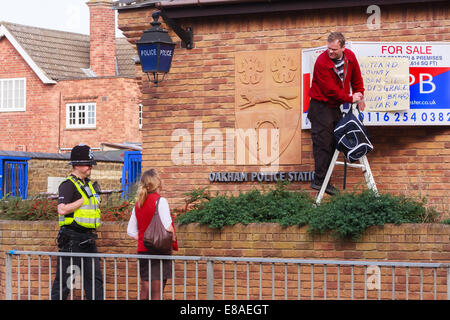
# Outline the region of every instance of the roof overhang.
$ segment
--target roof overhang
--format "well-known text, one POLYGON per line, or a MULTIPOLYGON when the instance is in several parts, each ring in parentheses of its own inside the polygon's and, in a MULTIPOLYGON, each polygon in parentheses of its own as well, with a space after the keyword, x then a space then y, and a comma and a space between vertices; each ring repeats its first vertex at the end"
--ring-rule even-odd
POLYGON ((108 148, 115 150, 128 150, 141 151, 143 150, 142 146, 136 144, 126 143, 116 143, 102 142, 100 144, 103 151, 107 151, 109 150, 108 148))
MULTIPOLYGON (((255 1, 240 1, 232 0, 228 1, 206 0, 185 0, 181 1, 162 1, 155 4, 156 8, 165 11, 167 16, 173 19, 218 16, 253 14, 276 13, 280 13, 297 11, 314 10, 351 7, 365 7, 374 4, 374 0, 353 0, 331 1, 326 0, 306 1, 275 1, 271 0, 255 1)), ((422 0, 379 0, 375 3, 379 6, 384 5, 422 3, 427 2, 422 0)), ((440 2, 438 0, 433 2, 440 2)))
MULTIPOLYGON (((375 2, 372 0, 346 0, 336 1, 326 0, 304 1, 251 0, 184 0, 168 1, 142 0, 138 1, 126 0, 119 0, 115 9, 119 10, 136 9, 147 7, 153 7, 165 11, 166 16, 173 19, 215 16, 223 16, 249 14, 276 13, 321 9, 370 6, 375 2)), ((445 2, 448 0, 433 0, 429 1, 421 0, 377 0, 376 5, 397 5, 427 3, 445 2)))
POLYGON ((9 41, 22 57, 43 83, 48 84, 56 84, 56 81, 48 77, 44 71, 35 63, 31 57, 26 51, 14 37, 4 25, 0 25, 0 40, 4 37, 9 41))

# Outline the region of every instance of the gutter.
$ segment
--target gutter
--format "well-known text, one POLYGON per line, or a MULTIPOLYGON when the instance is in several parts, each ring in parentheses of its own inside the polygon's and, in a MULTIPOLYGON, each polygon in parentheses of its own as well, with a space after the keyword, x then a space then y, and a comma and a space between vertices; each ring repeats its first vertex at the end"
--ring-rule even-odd
MULTIPOLYGON (((161 1, 154 4, 156 8, 166 12, 167 16, 173 19, 188 18, 252 14, 277 13, 312 10, 340 8, 365 7, 375 4, 373 0, 353 0, 331 1, 330 0, 300 1, 252 0, 179 0, 175 1, 161 1)), ((386 5, 425 4, 429 5, 433 2, 448 2, 445 0, 436 0, 432 1, 416 0, 379 0, 375 3, 379 6, 386 5)))
MULTIPOLYGON (((275 0, 166 0, 164 1, 152 1, 156 7, 161 8, 185 7, 190 6, 226 5, 260 3, 258 4, 268 3, 281 6, 289 1, 275 0)), ((364 0, 343 0, 339 1, 323 0, 318 0, 314 1, 308 0, 297 0, 296 3, 306 8, 311 8, 316 6, 331 7, 354 6, 352 7, 363 6, 369 4, 373 4, 374 1, 364 0)), ((410 3, 448 2, 445 0, 397 0, 378 0, 376 4, 380 5, 410 3)))
POLYGON ((178 0, 176 1, 160 1, 156 3, 157 8, 158 7, 182 7, 194 5, 200 6, 207 5, 224 5, 241 3, 272 2, 278 2, 275 0, 220 0, 178 0))
MULTIPOLYGON (((373 0, 344 0, 340 1, 322 0, 317 0, 313 1, 309 0, 288 1, 272 0, 170 0, 163 1, 147 0, 149 1, 118 0, 115 7, 118 11, 130 9, 136 9, 146 7, 152 7, 166 11, 167 16, 173 19, 182 18, 190 18, 212 16, 221 16, 245 14, 270 13, 275 13, 321 9, 361 7, 369 6, 375 3, 373 0)), ((376 5, 421 4, 442 3, 448 0, 433 0, 429 1, 423 0, 377 0, 376 5)))

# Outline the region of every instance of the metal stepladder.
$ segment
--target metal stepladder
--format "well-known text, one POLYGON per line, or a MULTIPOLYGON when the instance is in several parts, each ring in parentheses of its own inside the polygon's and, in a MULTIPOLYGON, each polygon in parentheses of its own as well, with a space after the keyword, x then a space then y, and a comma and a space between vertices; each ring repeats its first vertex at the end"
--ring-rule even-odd
MULTIPOLYGON (((359 159, 360 164, 351 163, 347 163, 346 165, 349 167, 359 168, 362 169, 368 188, 372 190, 378 195, 378 192, 375 181, 372 174, 368 160, 366 155, 365 155, 359 159)), ((319 204, 324 196, 325 190, 330 180, 333 171, 336 164, 345 165, 345 163, 341 161, 337 161, 339 154, 339 150, 336 149, 327 172, 321 188, 319 192, 316 197, 316 204, 319 204)))
MULTIPOLYGON (((336 164, 343 165, 345 166, 344 181, 344 185, 345 187, 346 167, 350 167, 359 168, 362 170, 368 188, 378 194, 378 192, 374 178, 370 168, 370 166, 366 155, 362 156, 359 160, 359 164, 337 161, 338 156, 340 151, 336 149, 333 156, 331 161, 321 188, 318 194, 317 194, 315 203, 318 204, 320 203, 322 199, 331 177, 333 171, 336 164)), ((351 108, 348 112, 353 112, 353 105, 351 108)))

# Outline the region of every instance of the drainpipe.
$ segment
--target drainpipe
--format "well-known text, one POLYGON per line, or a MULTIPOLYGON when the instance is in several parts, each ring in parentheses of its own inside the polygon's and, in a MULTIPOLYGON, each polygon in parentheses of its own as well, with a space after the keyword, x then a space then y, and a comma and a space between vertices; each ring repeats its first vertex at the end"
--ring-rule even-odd
POLYGON ((60 91, 59 103, 59 107, 58 124, 58 153, 61 153, 61 121, 62 103, 62 92, 60 91))

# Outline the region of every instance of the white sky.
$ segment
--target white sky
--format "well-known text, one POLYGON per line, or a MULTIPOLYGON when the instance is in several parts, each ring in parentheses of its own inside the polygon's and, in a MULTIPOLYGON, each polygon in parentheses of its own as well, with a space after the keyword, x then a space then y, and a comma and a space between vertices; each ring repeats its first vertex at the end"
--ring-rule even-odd
MULTIPOLYGON (((85 34, 89 34, 89 10, 86 4, 87 0, 0 0, 0 21, 4 21, 31 26, 85 34)), ((116 29, 116 36, 120 37, 122 34, 120 30, 116 29)))

